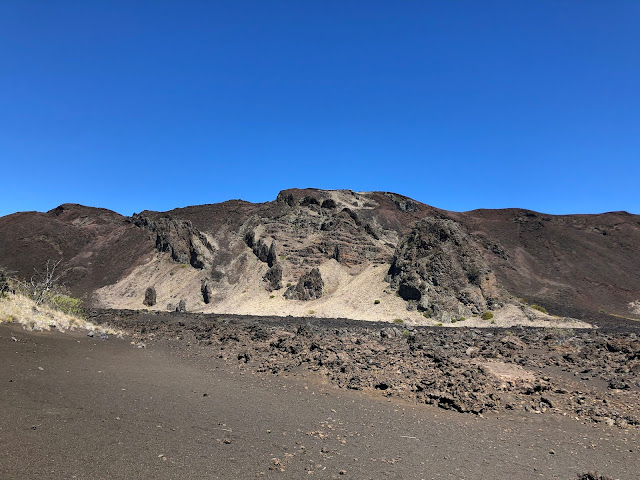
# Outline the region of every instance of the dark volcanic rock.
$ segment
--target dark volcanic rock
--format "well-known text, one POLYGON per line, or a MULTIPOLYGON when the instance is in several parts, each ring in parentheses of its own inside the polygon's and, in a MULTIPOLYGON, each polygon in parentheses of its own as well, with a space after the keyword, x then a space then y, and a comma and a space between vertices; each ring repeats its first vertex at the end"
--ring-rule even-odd
POLYGON ((403 212, 414 212, 418 210, 418 204, 410 199, 406 197, 391 193, 387 192, 385 195, 391 199, 399 210, 403 212))
POLYGON ((342 258, 341 253, 340 247, 337 244, 334 249, 333 257, 336 261, 340 263, 342 258))
POLYGON ((583 422, 601 423, 622 428, 637 428, 640 424, 640 369, 636 368, 640 341, 635 333, 627 332, 610 333, 594 330, 566 332, 535 329, 512 329, 506 335, 499 329, 407 328, 333 319, 312 320, 308 319, 229 316, 191 314, 188 321, 176 321, 170 314, 154 315, 109 310, 89 317, 92 322, 130 328, 157 341, 161 338, 197 342, 204 348, 212 348, 211 355, 256 372, 284 373, 300 369, 318 372, 340 387, 376 392, 389 397, 397 397, 467 413, 480 414, 493 411, 516 410, 548 415, 567 415, 583 422), (632 388, 608 389, 605 382, 622 380, 632 388), (587 371, 593 379, 578 383, 574 377, 583 377, 587 371), (616 351, 608 351, 606 343, 616 343, 616 351), (549 366, 558 367, 543 372, 549 366))
POLYGON ((255 240, 255 235, 253 231, 248 231, 245 235, 244 239, 247 246, 251 248, 255 256, 261 261, 267 263, 271 267, 277 262, 276 247, 275 241, 272 240, 271 247, 268 247, 262 239, 255 240))
POLYGON ((330 209, 335 209, 337 206, 336 202, 332 199, 327 199, 323 201, 321 205, 321 208, 330 209))
POLYGON ((275 200, 279 203, 283 203, 288 205, 289 206, 293 207, 295 204, 295 199, 292 193, 288 193, 280 192, 275 200))
POLYGON ((175 312, 185 313, 187 312, 186 305, 186 301, 183 299, 182 298, 179 302, 178 306, 176 308, 175 312))
POLYGON ((282 286, 281 282, 282 278, 282 268, 280 264, 276 262, 266 273, 263 277, 263 280, 267 282, 267 291, 279 290, 282 286))
POLYGON ((400 296, 406 300, 416 301, 421 309, 433 311, 436 316, 446 321, 458 315, 478 314, 497 305, 500 293, 496 285, 495 277, 486 264, 478 248, 459 223, 452 220, 428 217, 421 221, 400 241, 389 271, 389 279, 392 286, 396 287, 400 296))
POLYGON ((261 261, 267 263, 269 255, 269 249, 262 239, 258 239, 258 241, 253 245, 253 251, 257 258, 261 261))
POLYGON ((155 244, 158 251, 170 253, 172 259, 178 263, 189 264, 195 268, 200 269, 211 266, 214 249, 205 235, 193 227, 191 221, 175 219, 169 216, 162 217, 154 220, 144 214, 134 214, 130 220, 133 224, 156 234, 155 244))
POLYGON ((206 304, 210 304, 212 297, 212 291, 207 279, 203 279, 201 286, 201 293, 203 298, 203 302, 206 304))
POLYGON ((319 205, 320 205, 319 201, 314 197, 312 196, 305 196, 300 202, 301 207, 302 206, 319 205))
POLYGON ((144 299, 143 304, 147 306, 152 306, 156 304, 156 292, 154 287, 148 287, 145 292, 145 296, 144 299))
POLYGON ((270 247, 268 251, 267 258, 266 260, 269 267, 273 267, 277 262, 276 242, 273 240, 270 247))
POLYGON ((324 294, 324 283, 318 268, 314 268, 308 273, 302 276, 299 280, 296 285, 289 287, 284 294, 285 298, 299 300, 311 300, 319 298, 324 294))

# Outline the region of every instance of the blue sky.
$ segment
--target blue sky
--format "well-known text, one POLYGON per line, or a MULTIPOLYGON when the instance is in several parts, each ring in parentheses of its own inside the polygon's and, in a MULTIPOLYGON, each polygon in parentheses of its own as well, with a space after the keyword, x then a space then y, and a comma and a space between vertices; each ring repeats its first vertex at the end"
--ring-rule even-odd
POLYGON ((66 202, 109 208, 128 215, 145 209, 160 210, 237 198, 258 202, 274 199, 279 190, 292 187, 339 188, 394 191, 438 207, 453 210, 520 207, 551 213, 592 213, 615 210, 640 211, 640 1, 279 1, 2 1, 0 5, 0 215, 27 210, 47 210, 66 202))

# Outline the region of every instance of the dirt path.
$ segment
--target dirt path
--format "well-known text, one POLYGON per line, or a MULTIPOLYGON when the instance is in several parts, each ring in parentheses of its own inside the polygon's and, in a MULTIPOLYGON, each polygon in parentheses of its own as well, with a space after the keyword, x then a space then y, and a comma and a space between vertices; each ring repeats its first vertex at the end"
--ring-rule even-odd
POLYGON ((518 413, 503 413, 482 418, 324 385, 317 375, 305 371, 286 375, 255 374, 230 367, 217 358, 206 358, 200 350, 175 350, 160 343, 137 349, 127 340, 99 340, 77 333, 30 333, 14 327, 0 326, 0 479, 43 478, 211 478, 240 479, 260 477, 280 478, 429 479, 534 479, 573 479, 579 471, 598 470, 615 478, 634 480, 640 470, 639 433, 603 425, 585 425, 565 417, 518 413))

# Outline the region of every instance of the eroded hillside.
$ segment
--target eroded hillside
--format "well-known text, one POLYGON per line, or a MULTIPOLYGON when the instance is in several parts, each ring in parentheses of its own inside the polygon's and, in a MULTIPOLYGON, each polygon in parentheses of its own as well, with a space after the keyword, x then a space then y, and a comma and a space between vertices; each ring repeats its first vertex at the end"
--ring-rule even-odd
POLYGON ((640 288, 640 216, 625 214, 550 216, 522 210, 483 210, 461 213, 442 211, 397 194, 378 192, 329 191, 292 189, 280 192, 275 200, 257 205, 238 200, 159 212, 145 211, 127 218, 106 210, 65 204, 47 213, 29 212, 0 217, 0 264, 24 277, 48 259, 63 259, 65 284, 89 303, 101 307, 161 310, 185 309, 189 311, 262 315, 334 317, 427 324, 508 325, 515 323, 531 325, 560 321, 524 300, 546 307, 550 313, 588 318, 616 315, 638 319, 640 288))

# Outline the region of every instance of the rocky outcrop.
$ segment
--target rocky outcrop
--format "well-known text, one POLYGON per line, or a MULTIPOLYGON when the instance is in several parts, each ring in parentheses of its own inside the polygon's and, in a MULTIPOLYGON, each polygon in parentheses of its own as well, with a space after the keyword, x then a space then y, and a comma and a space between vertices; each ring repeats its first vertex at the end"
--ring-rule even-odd
POLYGON ((269 267, 273 267, 277 262, 276 242, 272 241, 271 245, 268 251, 267 258, 266 260, 269 267))
POLYGON ((319 298, 324 294, 324 282, 318 269, 319 268, 315 268, 300 278, 296 285, 291 286, 285 291, 284 296, 286 299, 295 300, 301 300, 305 301, 312 300, 319 298))
POLYGON ((167 216, 155 219, 143 214, 135 214, 130 218, 130 222, 139 227, 148 230, 156 235, 155 241, 156 249, 161 252, 168 252, 173 260, 179 263, 188 264, 198 269, 204 269, 212 266, 212 259, 215 252, 213 247, 205 235, 194 227, 190 220, 180 220, 167 216))
POLYGON ((333 209, 337 208, 337 206, 336 202, 332 199, 327 199, 323 201, 321 205, 321 208, 326 209, 333 209))
POLYGON ((401 240, 397 248, 389 271, 388 280, 402 298, 436 318, 447 321, 460 316, 479 314, 489 309, 499 306, 501 293, 497 286, 495 277, 485 262, 479 249, 471 238, 457 222, 447 219, 429 217, 421 221, 401 240))
POLYGON ((178 305, 175 310, 176 312, 185 313, 187 312, 186 305, 186 301, 183 299, 181 299, 178 304, 178 305))
POLYGON ((295 199, 292 193, 283 191, 278 194, 278 195, 275 202, 285 204, 291 207, 295 206, 295 199))
POLYGON ((143 304, 147 306, 154 306, 156 303, 156 292, 154 287, 148 287, 145 292, 145 294, 143 304))
POLYGON ((278 290, 282 288, 282 283, 281 285, 283 270, 282 272, 282 267, 279 263, 275 263, 266 273, 263 277, 263 280, 268 283, 266 287, 267 291, 278 290))
POLYGON ((414 212, 418 210, 418 204, 414 201, 406 197, 388 192, 384 194, 392 200, 398 209, 399 210, 406 213, 409 212, 414 212))
POLYGON ((339 246, 337 244, 334 249, 334 251, 332 257, 334 259, 339 263, 341 262, 342 255, 341 254, 341 250, 339 246))
POLYGON ((308 206, 315 205, 320 206, 320 202, 314 197, 309 195, 307 196, 306 196, 300 201, 300 205, 303 206, 308 206))
POLYGON ((208 282, 208 279, 203 279, 201 283, 201 293, 203 298, 203 302, 206 304, 210 304, 212 297, 212 290, 208 282))
POLYGON ((273 267, 277 262, 276 242, 273 240, 269 248, 261 238, 256 241, 255 238, 255 234, 252 230, 245 234, 245 244, 251 248, 255 256, 261 261, 267 263, 269 267, 273 267))

